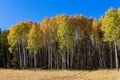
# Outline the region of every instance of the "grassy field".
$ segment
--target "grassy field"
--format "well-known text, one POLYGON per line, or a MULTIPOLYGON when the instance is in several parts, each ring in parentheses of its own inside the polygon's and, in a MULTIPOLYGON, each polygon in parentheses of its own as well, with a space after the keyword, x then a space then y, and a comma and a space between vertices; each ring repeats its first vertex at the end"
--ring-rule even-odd
POLYGON ((62 70, 64 71, 58 70, 60 71, 52 70, 35 70, 37 71, 33 70, 20 70, 4 69, 0 69, 0 80, 120 80, 120 71, 114 70, 104 70, 88 71, 72 71, 62 70))

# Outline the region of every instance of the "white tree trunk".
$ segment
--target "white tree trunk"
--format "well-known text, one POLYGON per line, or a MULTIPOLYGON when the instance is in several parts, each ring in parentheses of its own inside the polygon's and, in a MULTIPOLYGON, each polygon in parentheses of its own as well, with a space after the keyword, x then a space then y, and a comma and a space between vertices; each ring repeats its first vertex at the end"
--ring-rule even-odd
POLYGON ((116 65, 116 68, 118 68, 118 56, 117 52, 116 41, 114 41, 115 51, 115 59, 116 63, 115 61, 116 65))
POLYGON ((38 67, 37 66, 36 54, 34 51, 34 68, 38 67))
POLYGON ((22 55, 20 51, 20 43, 17 45, 19 45, 18 49, 19 47, 19 51, 20 61, 20 68, 22 68, 22 55))

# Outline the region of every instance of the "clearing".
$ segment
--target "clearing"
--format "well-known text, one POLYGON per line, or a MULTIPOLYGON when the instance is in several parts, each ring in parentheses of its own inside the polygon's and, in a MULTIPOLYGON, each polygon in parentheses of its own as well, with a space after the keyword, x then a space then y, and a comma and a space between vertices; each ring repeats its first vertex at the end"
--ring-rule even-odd
POLYGON ((0 80, 120 80, 120 71, 116 70, 100 70, 90 71, 86 71, 72 70, 74 71, 70 70, 38 70, 40 69, 36 70, 21 70, 5 69, 0 69, 0 80))

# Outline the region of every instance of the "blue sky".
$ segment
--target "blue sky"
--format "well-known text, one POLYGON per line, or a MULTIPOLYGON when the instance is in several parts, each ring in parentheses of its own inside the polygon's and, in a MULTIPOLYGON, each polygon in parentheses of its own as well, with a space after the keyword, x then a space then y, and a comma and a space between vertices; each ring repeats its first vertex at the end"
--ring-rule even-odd
POLYGON ((118 0, 0 0, 0 28, 2 28, 2 30, 9 29, 10 27, 10 26, 14 25, 19 22, 22 21, 26 21, 30 20, 34 22, 40 22, 45 17, 50 17, 55 16, 59 14, 65 14, 69 15, 82 14, 87 17, 91 17, 99 19, 100 16, 105 14, 106 11, 111 7, 116 8, 116 9, 120 7, 120 1, 118 0))

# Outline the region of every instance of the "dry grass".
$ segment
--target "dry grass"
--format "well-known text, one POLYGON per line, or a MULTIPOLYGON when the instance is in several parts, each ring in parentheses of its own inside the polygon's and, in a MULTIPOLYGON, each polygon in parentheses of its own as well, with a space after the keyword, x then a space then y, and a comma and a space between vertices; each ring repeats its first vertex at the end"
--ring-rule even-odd
POLYGON ((4 69, 0 69, 0 80, 120 80, 120 71, 114 70, 104 70, 88 71, 68 71, 64 70, 62 71, 50 70, 52 71, 48 70, 35 70, 37 71, 31 70, 18 70, 4 69))

